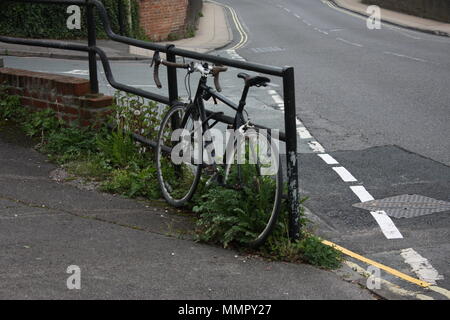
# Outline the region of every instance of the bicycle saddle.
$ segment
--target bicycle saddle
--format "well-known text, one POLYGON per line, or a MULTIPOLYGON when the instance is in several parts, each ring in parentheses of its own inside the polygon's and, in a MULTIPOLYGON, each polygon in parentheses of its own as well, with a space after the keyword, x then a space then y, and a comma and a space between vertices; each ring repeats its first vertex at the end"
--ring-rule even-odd
POLYGON ((240 78, 244 79, 245 83, 245 85, 249 87, 254 86, 266 86, 267 83, 270 82, 270 79, 266 77, 258 76, 251 76, 245 73, 240 73, 237 75, 239 79, 240 78))

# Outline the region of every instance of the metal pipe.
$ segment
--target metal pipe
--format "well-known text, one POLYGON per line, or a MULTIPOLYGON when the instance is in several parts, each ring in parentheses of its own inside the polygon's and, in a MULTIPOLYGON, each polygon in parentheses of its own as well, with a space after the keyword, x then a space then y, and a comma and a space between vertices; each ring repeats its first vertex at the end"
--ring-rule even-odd
POLYGON ((286 136, 286 145, 288 188, 289 225, 289 235, 292 240, 296 240, 300 238, 299 227, 299 200, 298 165, 297 143, 296 122, 295 89, 294 69, 291 67, 286 67, 284 70, 283 82, 284 98, 284 104, 285 108, 284 117, 286 136))
MULTIPOLYGON (((94 13, 94 9, 93 5, 89 4, 89 0, 87 0, 87 9, 86 7, 87 15, 88 41, 88 45, 90 49, 95 48, 96 46, 96 26, 94 13)), ((98 77, 96 55, 96 51, 90 50, 88 54, 89 56, 89 72, 91 93, 96 94, 100 93, 99 92, 98 77)))
MULTIPOLYGON (((178 89, 177 76, 177 72, 176 68, 169 66, 167 68, 167 78, 168 84, 169 98, 171 102, 171 104, 175 103, 178 99, 178 89)), ((169 44, 166 46, 167 50, 167 61, 175 63, 176 61, 176 55, 172 53, 172 50, 174 46, 175 45, 169 44)))

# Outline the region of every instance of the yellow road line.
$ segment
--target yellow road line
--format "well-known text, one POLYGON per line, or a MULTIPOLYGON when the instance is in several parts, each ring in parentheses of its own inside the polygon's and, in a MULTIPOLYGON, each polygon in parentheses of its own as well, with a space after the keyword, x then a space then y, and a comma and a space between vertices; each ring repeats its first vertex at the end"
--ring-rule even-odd
POLYGON ((246 44, 248 40, 248 36, 241 24, 237 15, 234 9, 231 7, 227 5, 210 0, 209 1, 209 2, 222 6, 228 9, 229 10, 232 17, 233 21, 240 36, 240 41, 233 47, 229 50, 235 50, 241 48, 246 44))
POLYGON ((241 38, 240 42, 231 49, 235 50, 238 49, 244 46, 248 39, 248 37, 242 26, 236 13, 234 9, 230 7, 228 7, 231 13, 235 24, 237 29, 240 34, 241 38))
POLYGON ((404 280, 415 284, 424 288, 428 288, 432 285, 425 281, 420 280, 407 275, 399 271, 362 256, 342 247, 327 240, 323 240, 322 243, 329 246, 334 248, 339 251, 351 257, 361 261, 367 264, 372 265, 393 275, 404 280))

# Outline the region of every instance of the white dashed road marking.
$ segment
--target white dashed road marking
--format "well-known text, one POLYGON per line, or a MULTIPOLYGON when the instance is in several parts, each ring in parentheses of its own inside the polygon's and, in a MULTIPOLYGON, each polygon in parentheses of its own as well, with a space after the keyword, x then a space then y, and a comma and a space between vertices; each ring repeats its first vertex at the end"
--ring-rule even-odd
MULTIPOLYGON (((404 238, 393 222, 389 216, 383 211, 370 211, 371 214, 379 225, 383 233, 387 239, 401 239, 404 238)), ((373 196, 362 186, 351 186, 350 188, 360 200, 361 202, 365 202, 374 200, 373 196)))
POLYGON ((300 126, 297 127, 297 132, 301 139, 311 139, 312 137, 312 136, 308 130, 304 127, 300 126))
POLYGON ((326 163, 330 165, 339 164, 337 160, 336 160, 331 156, 328 154, 318 154, 319 157, 326 163))
POLYGON ((350 188, 360 200, 361 202, 365 202, 374 200, 374 199, 370 193, 366 190, 364 186, 351 186, 350 188))
POLYGON ((337 173, 344 182, 356 182, 357 180, 348 170, 343 167, 333 167, 332 169, 337 173))
POLYGON ((360 45, 362 44, 352 42, 339 37, 335 39, 337 40, 347 44, 358 47, 363 47, 363 45, 360 45))
POLYGON ((419 58, 413 57, 406 55, 393 52, 386 51, 382 53, 389 55, 393 55, 399 57, 408 59, 421 62, 428 62, 427 60, 419 58))

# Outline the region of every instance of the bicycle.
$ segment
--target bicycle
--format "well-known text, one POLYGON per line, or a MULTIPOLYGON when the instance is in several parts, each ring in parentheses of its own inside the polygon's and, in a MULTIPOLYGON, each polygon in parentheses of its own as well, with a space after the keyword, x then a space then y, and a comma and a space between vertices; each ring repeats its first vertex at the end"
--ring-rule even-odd
POLYGON ((162 120, 159 130, 156 151, 157 177, 164 197, 168 203, 176 207, 184 206, 193 196, 202 177, 202 171, 206 173, 205 187, 215 183, 222 187, 237 191, 237 196, 250 203, 255 209, 246 213, 245 218, 252 227, 251 235, 247 245, 254 247, 261 245, 267 238, 274 227, 280 212, 283 182, 280 157, 276 145, 271 142, 271 135, 252 125, 244 108, 249 90, 253 86, 266 86, 270 79, 260 76, 252 76, 239 72, 238 77, 244 79, 244 87, 240 101, 237 105, 220 93, 219 73, 227 71, 226 67, 204 63, 176 63, 163 60, 159 57, 159 53, 155 52, 151 66, 154 66, 154 79, 158 88, 162 87, 159 77, 159 68, 160 64, 170 67, 187 69, 185 81, 186 89, 189 94, 189 103, 176 103, 172 105, 162 120), (210 124, 214 117, 223 115, 223 112, 206 113, 204 102, 212 98, 215 103, 219 100, 236 112, 233 123, 226 130, 231 130, 232 136, 228 141, 222 158, 218 155, 211 133, 219 121, 217 120, 210 124), (196 72, 201 73, 194 99, 192 100, 190 86, 190 75, 196 72), (207 78, 214 77, 215 90, 207 85, 207 78), (207 157, 203 156, 206 151, 207 157))

